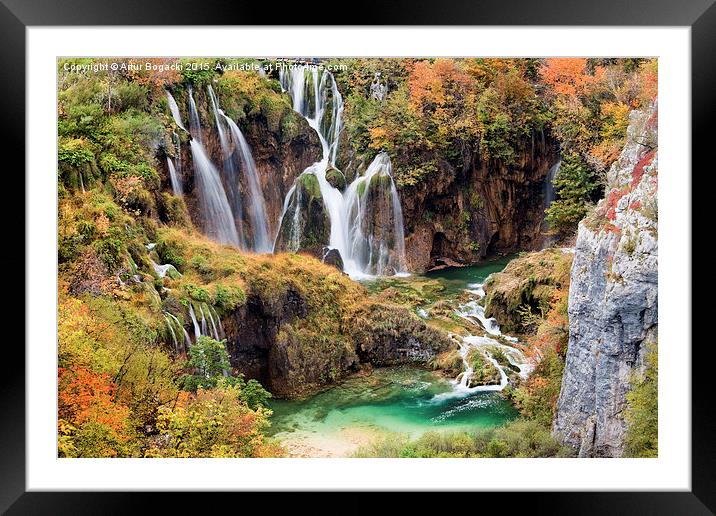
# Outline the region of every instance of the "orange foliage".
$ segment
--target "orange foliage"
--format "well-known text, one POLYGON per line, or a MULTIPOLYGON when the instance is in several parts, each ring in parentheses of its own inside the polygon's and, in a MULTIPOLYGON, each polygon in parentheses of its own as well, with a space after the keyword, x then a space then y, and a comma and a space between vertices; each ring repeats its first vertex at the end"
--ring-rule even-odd
POLYGON ((415 62, 409 77, 409 86, 411 102, 416 106, 424 106, 428 105, 441 106, 452 100, 451 90, 466 88, 471 88, 472 83, 471 79, 462 69, 458 68, 456 61, 449 59, 439 59, 434 62, 420 61, 415 62))
POLYGON ((584 58, 550 58, 545 60, 545 65, 540 72, 543 80, 555 93, 572 97, 576 96, 582 92, 589 80, 586 71, 587 60, 584 58))
POLYGON ((76 367, 72 370, 59 367, 58 372, 58 418, 76 426, 89 422, 95 422, 105 425, 118 433, 124 432, 129 414, 129 410, 126 406, 115 403, 115 397, 116 387, 109 379, 107 374, 99 374, 83 367, 76 367))

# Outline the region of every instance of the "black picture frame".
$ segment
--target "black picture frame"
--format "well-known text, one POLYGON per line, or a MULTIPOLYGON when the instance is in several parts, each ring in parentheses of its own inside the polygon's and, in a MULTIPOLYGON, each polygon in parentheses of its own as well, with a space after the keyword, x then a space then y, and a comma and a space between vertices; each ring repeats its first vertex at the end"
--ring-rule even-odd
MULTIPOLYGON (((24 212, 25 184, 24 176, 25 118, 26 93, 25 30, 27 26, 118 25, 280 25, 290 23, 312 25, 464 25, 689 26, 691 30, 692 116, 692 142, 693 170, 713 171, 711 148, 715 139, 713 118, 716 113, 716 0, 691 0, 676 2, 667 0, 533 1, 504 0, 427 2, 402 0, 395 2, 364 1, 341 14, 329 8, 307 10, 302 3, 276 5, 218 0, 160 2, 156 0, 120 0, 116 2, 93 0, 0 0, 0 70, 0 102, 4 122, 0 125, 5 159, 18 158, 13 169, 6 165, 3 179, 6 196, 18 202, 3 202, 6 242, 13 242, 13 252, 0 254, 10 292, 24 292, 25 262, 25 226, 11 222, 24 212)), ((714 363, 711 341, 692 341, 692 490, 688 492, 480 493, 479 506, 486 508, 494 503, 511 510, 580 514, 711 514, 716 511, 715 422, 711 407, 710 364, 714 363)), ((16 316, 14 340, 7 335, 3 355, 7 365, 0 377, 0 510, 12 514, 79 514, 130 513, 147 510, 159 495, 165 510, 176 503, 183 513, 207 503, 181 494, 25 492, 25 352, 19 343, 24 337, 24 327, 16 316)), ((341 513, 363 513, 376 507, 370 495, 353 494, 341 502, 341 513)), ((241 507, 262 506, 271 500, 271 513, 280 510, 275 496, 265 493, 241 494, 241 507)), ((412 495, 403 510, 425 507, 440 497, 422 493, 412 495)), ((313 496, 295 495, 282 503, 294 509, 313 496)), ((228 495, 212 494, 212 503, 228 500, 228 495)), ((670 344, 688 347, 692 336, 684 334, 684 342, 670 344)), ((13 295, 13 306, 25 306, 19 295, 13 295)), ((701 187, 691 191, 705 197, 709 192, 701 187)), ((326 502, 313 506, 316 513, 327 507, 326 502)))

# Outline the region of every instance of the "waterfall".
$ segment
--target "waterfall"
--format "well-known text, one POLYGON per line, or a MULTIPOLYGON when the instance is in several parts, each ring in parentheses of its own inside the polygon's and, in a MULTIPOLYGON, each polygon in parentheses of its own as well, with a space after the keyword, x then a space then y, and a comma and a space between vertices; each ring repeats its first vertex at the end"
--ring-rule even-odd
POLYGON ((347 263, 354 269, 361 271, 371 271, 378 275, 383 275, 392 271, 399 273, 405 270, 405 257, 403 215, 396 187, 391 172, 391 162, 387 153, 379 153, 363 175, 355 179, 347 189, 344 195, 346 202, 347 215, 346 219, 353 222, 348 229, 350 253, 347 263))
POLYGON ((170 179, 172 187, 173 195, 181 197, 182 195, 182 188, 181 181, 176 170, 173 162, 171 158, 167 157, 167 163, 170 175, 170 179))
POLYGON ((270 241, 266 209, 264 198, 254 160, 249 146, 241 130, 233 120, 222 112, 237 146, 249 191, 249 213, 253 235, 253 251, 261 253, 270 253, 272 249, 270 241))
POLYGON ((561 158, 551 167, 545 179, 544 188, 544 205, 545 209, 549 207, 555 199, 555 195, 554 180, 559 172, 561 165, 561 158))
POLYGON ((200 118, 198 112, 196 104, 194 99, 192 87, 190 85, 188 89, 189 107, 190 105, 189 118, 189 123, 190 133, 193 139, 197 140, 200 143, 202 143, 202 139, 200 118))
POLYGON ((174 120, 178 127, 186 131, 186 129, 183 124, 181 118, 180 112, 177 104, 174 98, 168 90, 166 90, 167 95, 169 107, 174 120))
MULTIPOLYGON (((561 158, 550 168, 544 182, 544 210, 546 211, 555 200, 555 192, 554 181, 558 174, 561 167, 561 158)), ((542 225, 542 232, 546 235, 542 244, 543 249, 552 246, 555 240, 555 235, 551 234, 548 222, 545 215, 542 225)))
POLYGON ((195 341, 198 340, 201 335, 201 331, 199 326, 199 322, 197 320, 196 315, 193 308, 193 302, 192 304, 190 300, 189 305, 189 314, 193 325, 195 337, 195 341))
POLYGON ((165 314, 165 321, 169 329, 171 335, 174 348, 177 353, 179 353, 179 347, 177 338, 172 325, 171 319, 169 319, 165 314))
MULTIPOLYGON (((344 271, 354 278, 405 272, 405 257, 403 216, 399 198, 393 179, 389 155, 380 152, 363 175, 355 179, 343 193, 332 185, 326 178, 327 171, 335 166, 342 123, 343 100, 333 76, 328 70, 319 73, 318 66, 292 65, 279 68, 279 77, 283 90, 290 94, 294 110, 304 116, 310 125, 317 133, 322 146, 322 160, 308 167, 301 175, 312 174, 317 178, 324 207, 330 221, 329 247, 339 251, 344 263, 344 271)), ((285 216, 292 204, 294 209, 290 230, 290 251, 300 247, 301 235, 304 228, 300 228, 300 189, 295 184, 286 197, 279 227, 288 222, 285 216)))
POLYGON ((198 196, 204 223, 204 232, 210 237, 222 243, 240 247, 240 241, 235 222, 219 173, 209 159, 202 143, 200 119, 190 86, 188 90, 190 109, 190 130, 192 137, 190 144, 195 172, 195 178, 198 188, 198 196))
POLYGON ((204 221, 205 234, 221 243, 240 247, 240 242, 232 212, 218 172, 207 156, 202 144, 193 138, 190 143, 199 195, 198 195, 204 221))
POLYGON ((215 120, 224 158, 225 181, 229 186, 229 190, 233 201, 232 205, 240 233, 243 238, 242 202, 239 176, 234 159, 234 152, 238 153, 244 175, 249 191, 247 200, 249 217, 251 224, 253 243, 250 247, 253 251, 261 253, 269 253, 271 249, 265 202, 258 175, 250 147, 237 124, 219 108, 219 102, 213 89, 209 84, 208 90, 215 116, 215 120), (228 138, 224 130, 222 121, 227 124, 234 144, 233 152, 228 138))
POLYGON ((167 321, 170 328, 174 343, 178 352, 178 340, 174 331, 174 325, 177 329, 181 329, 182 334, 184 339, 183 346, 185 351, 188 351, 191 346, 191 339, 188 333, 182 324, 176 316, 169 312, 165 312, 165 318, 168 318, 167 321))

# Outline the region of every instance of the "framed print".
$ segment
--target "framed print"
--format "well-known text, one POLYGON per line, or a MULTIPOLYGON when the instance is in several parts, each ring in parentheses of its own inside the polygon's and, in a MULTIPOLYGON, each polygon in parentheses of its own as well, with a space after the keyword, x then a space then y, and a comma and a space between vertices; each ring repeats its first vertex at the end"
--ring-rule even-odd
POLYGON ((151 491, 440 491, 525 492, 513 504, 562 512, 710 513, 713 509, 713 422, 707 405, 708 347, 691 338, 691 160, 708 152, 713 106, 712 36, 716 10, 709 2, 689 2, 681 9, 646 1, 637 12, 615 3, 592 12, 562 5, 431 8, 384 6, 381 26, 368 26, 365 12, 339 29, 322 14, 297 16, 293 27, 258 9, 231 20, 224 5, 143 6, 114 15, 110 7, 76 1, 61 5, 33 2, 3 6, 3 104, 9 153, 24 146, 24 174, 7 174, 25 193, 27 224, 6 252, 26 271, 26 353, 13 358, 3 399, 4 507, 9 513, 140 509, 151 491))

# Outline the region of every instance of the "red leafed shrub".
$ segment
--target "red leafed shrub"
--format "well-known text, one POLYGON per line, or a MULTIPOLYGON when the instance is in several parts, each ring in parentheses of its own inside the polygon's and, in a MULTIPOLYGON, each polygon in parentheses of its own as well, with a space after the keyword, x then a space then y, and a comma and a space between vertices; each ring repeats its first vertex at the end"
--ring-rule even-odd
POLYGON ((640 182, 644 174, 644 168, 649 165, 652 161, 656 153, 655 149, 650 151, 643 157, 640 160, 635 166, 632 172, 632 178, 631 187, 633 188, 637 186, 640 182))
POLYGON ((634 210, 636 210, 640 208, 641 207, 641 203, 638 199, 630 204, 630 208, 634 210))
POLYGON ((82 367, 75 367, 71 370, 60 367, 58 371, 58 413, 59 419, 63 419, 76 426, 82 425, 88 422, 96 422, 107 426, 119 433, 124 430, 129 414, 128 408, 115 402, 116 385, 110 381, 108 375, 94 372, 82 367))
POLYGON ((607 196, 605 210, 606 216, 608 220, 615 220, 616 216, 616 208, 619 201, 629 190, 618 190, 614 189, 609 192, 607 196))
MULTIPOLYGON (((613 233, 617 235, 621 234, 621 229, 618 227, 612 224, 606 224, 605 229, 608 232, 613 233)), ((613 257, 610 257, 610 260, 613 260, 613 257)))

